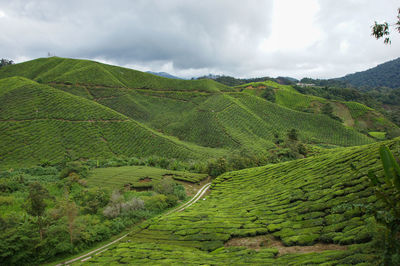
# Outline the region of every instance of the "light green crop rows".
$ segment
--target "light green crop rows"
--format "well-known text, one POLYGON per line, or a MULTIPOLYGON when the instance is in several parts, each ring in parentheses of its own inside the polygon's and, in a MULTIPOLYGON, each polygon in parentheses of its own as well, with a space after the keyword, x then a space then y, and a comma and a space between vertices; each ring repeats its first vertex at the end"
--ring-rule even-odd
POLYGON ((0 80, 0 100, 2 104, 0 108, 0 167, 12 167, 24 165, 33 165, 46 160, 57 162, 68 156, 74 159, 85 158, 105 158, 118 155, 133 156, 143 156, 156 155, 171 158, 177 158, 185 160, 216 156, 223 151, 217 150, 212 150, 189 143, 184 143, 173 137, 166 136, 109 108, 89 100, 19 77, 15 77, 0 80))
POLYGON ((344 104, 348 107, 351 114, 354 119, 356 119, 362 116, 372 109, 362 104, 355 102, 344 102, 344 104))
POLYGON ((60 83, 75 84, 98 85, 112 87, 119 87, 138 88, 158 90, 187 91, 194 91, 217 92, 221 90, 232 90, 228 87, 212 80, 182 80, 165 78, 142 72, 130 69, 113 66, 87 60, 79 60, 54 57, 52 58, 42 58, 14 65, 0 70, 0 78, 16 76, 22 76, 42 83, 60 83))
MULTIPOLYGON (((273 165, 227 173, 219 177, 213 182, 211 194, 185 211, 149 221, 143 224, 133 233, 127 241, 93 258, 90 262, 99 263, 120 263, 155 264, 182 263, 193 264, 260 263, 272 265, 284 265, 289 263, 294 265, 309 264, 352 264, 361 263, 374 264, 379 258, 371 241, 373 236, 369 223, 371 215, 359 206, 368 206, 379 209, 380 204, 377 200, 367 178, 367 171, 371 169, 382 173, 378 152, 379 144, 339 149, 324 155, 273 165), (271 235, 287 246, 300 245, 312 245, 316 243, 333 243, 347 246, 347 249, 305 254, 289 254, 276 257, 278 250, 267 246, 258 251, 241 248, 224 247, 224 243, 234 237, 249 237, 257 235, 271 235)), ((385 143, 397 153, 399 152, 400 139, 385 143)))
POLYGON ((123 167, 97 168, 92 171, 87 179, 89 185, 104 187, 115 189, 123 188, 125 184, 129 184, 133 187, 151 187, 154 183, 154 181, 160 181, 164 177, 171 177, 177 180, 195 183, 201 181, 208 176, 205 174, 200 174, 162 169, 153 167, 139 166, 127 166, 123 167))

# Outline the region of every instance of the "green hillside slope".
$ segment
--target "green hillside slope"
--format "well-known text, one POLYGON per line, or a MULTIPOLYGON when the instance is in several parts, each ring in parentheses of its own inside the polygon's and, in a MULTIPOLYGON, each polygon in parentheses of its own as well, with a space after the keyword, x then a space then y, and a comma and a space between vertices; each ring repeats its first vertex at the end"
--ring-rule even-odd
POLYGON ((18 64, 12 65, 0 69, 0 78, 16 76, 22 76, 36 81, 40 83, 53 83, 74 84, 99 85, 111 87, 141 88, 145 89, 150 88, 154 90, 191 91, 196 91, 217 92, 223 90, 229 90, 229 87, 211 80, 196 80, 192 81, 186 80, 170 79, 130 69, 108 65, 92 61, 54 57, 50 58, 42 58, 18 64))
POLYGON ((400 88, 400 58, 397 59, 386 62, 379 65, 373 68, 363 71, 347 75, 341 78, 335 79, 347 82, 353 86, 360 87, 368 89, 376 87, 400 88))
POLYGON ((125 115, 137 120, 159 131, 199 145, 208 147, 247 148, 260 152, 272 147, 275 139, 275 133, 279 133, 282 138, 290 128, 298 129, 302 140, 309 143, 324 143, 347 146, 371 143, 371 139, 324 115, 301 112, 271 103, 260 98, 246 93, 234 93, 229 92, 212 94, 208 93, 143 90, 138 89, 134 90, 123 88, 109 88, 73 86, 59 86, 55 86, 65 91, 86 97, 94 100, 125 115))
POLYGON ((234 89, 210 80, 173 80, 129 69, 89 61, 53 57, 40 59, 0 68, 2 106, 0 117, 4 131, 2 160, 4 165, 18 162, 32 164, 43 160, 58 161, 66 156, 76 158, 100 158, 118 156, 143 156, 156 155, 185 160, 228 156, 232 154, 247 154, 266 157, 271 149, 280 149, 277 139, 285 139, 289 130, 296 129, 302 142, 310 144, 326 144, 340 146, 352 146, 374 142, 373 137, 385 135, 381 127, 368 127, 374 121, 381 125, 386 125, 383 117, 374 117, 357 125, 366 125, 362 132, 355 125, 357 120, 352 116, 365 117, 365 112, 353 104, 341 103, 337 110, 347 110, 346 114, 353 124, 341 123, 318 111, 325 99, 316 97, 312 99, 295 91, 292 87, 278 84, 271 81, 244 85, 244 92, 238 92, 238 88, 234 89), (275 90, 277 102, 273 103, 258 97, 261 89, 271 87, 275 90), (304 112, 304 107, 315 106, 316 112, 304 112), (3 78, 9 76, 24 76, 17 78, 3 78), (42 132, 37 135, 31 132, 42 132))
MULTIPOLYGON (((85 263, 100 263, 171 264, 175 263, 196 264, 235 264, 298 265, 327 263, 326 265, 365 263, 369 265, 378 263, 379 258, 373 238, 372 220, 366 209, 356 206, 367 206, 378 209, 380 204, 376 199, 368 181, 367 172, 371 170, 382 172, 378 149, 381 144, 372 144, 367 146, 344 148, 322 155, 294 161, 234 172, 225 173, 213 182, 211 194, 185 211, 165 216, 145 222, 122 243, 94 257, 85 263)), ((385 143, 398 154, 399 138, 385 143)))
POLYGON ((396 136, 400 135, 400 128, 391 122, 380 113, 373 109, 357 102, 350 102, 331 100, 315 96, 302 94, 295 90, 292 86, 286 85, 282 85, 272 81, 266 81, 264 82, 255 82, 241 85, 236 87, 245 93, 262 97, 263 98, 266 91, 271 91, 274 96, 274 102, 279 105, 298 111, 317 114, 324 114, 324 109, 328 104, 331 109, 331 113, 328 117, 341 121, 345 126, 353 128, 360 132, 368 135, 368 132, 375 131, 381 132, 385 134, 389 133, 396 136))
POLYGON ((0 137, 0 167, 26 165, 32 165, 48 160, 56 162, 68 156, 74 159, 83 158, 108 158, 114 156, 142 156, 157 155, 172 158, 179 158, 183 160, 200 158, 221 152, 204 148, 192 144, 184 143, 174 138, 165 136, 113 110, 94 102, 35 82, 21 77, 14 77, 0 80, 0 137))

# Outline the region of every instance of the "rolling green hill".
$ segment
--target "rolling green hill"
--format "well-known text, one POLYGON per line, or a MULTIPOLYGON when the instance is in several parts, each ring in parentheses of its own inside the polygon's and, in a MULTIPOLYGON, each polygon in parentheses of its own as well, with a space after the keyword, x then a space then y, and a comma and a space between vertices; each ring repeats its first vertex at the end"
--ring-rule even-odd
POLYGON ((219 154, 219 150, 212 150, 187 143, 183 143, 175 138, 165 136, 109 108, 97 103, 21 77, 0 79, 0 129, 0 158, 2 167, 11 167, 21 165, 33 165, 47 160, 57 162, 68 156, 74 159, 83 158, 107 158, 115 156, 142 156, 157 155, 172 158, 179 158, 183 160, 200 158, 214 154, 219 154))
MULTIPOLYGON (((74 158, 103 158, 119 156, 145 156, 154 155, 189 160, 220 157, 244 151, 263 156, 271 149, 276 148, 276 138, 285 138, 288 131, 294 128, 298 130, 300 140, 305 143, 350 146, 371 143, 377 134, 368 135, 368 132, 383 132, 387 121, 378 116, 374 117, 383 127, 367 127, 361 134, 352 123, 341 123, 319 112, 320 107, 326 100, 322 98, 306 96, 297 92, 290 86, 278 84, 272 81, 243 85, 239 88, 230 88, 211 80, 177 80, 159 77, 147 73, 90 61, 52 57, 39 59, 5 67, 0 69, 1 86, 0 91, 2 106, 0 114, 4 148, 1 155, 1 165, 33 164, 49 160, 56 163, 66 156, 74 158), (276 104, 259 98, 262 89, 272 86, 276 94, 276 104)), ((359 107, 349 103, 339 103, 335 106, 338 111, 347 110, 342 117, 348 116, 353 121, 352 115, 365 115, 359 107)))
POLYGON ((330 100, 315 96, 302 94, 295 90, 292 86, 279 84, 272 81, 267 81, 263 82, 255 82, 241 85, 236 87, 248 94, 262 97, 266 90, 271 90, 273 92, 276 104, 298 111, 317 114, 323 114, 323 109, 325 105, 330 105, 332 109, 331 118, 339 118, 345 126, 353 128, 362 133, 367 134, 372 131, 382 132, 382 134, 390 133, 396 135, 400 135, 400 129, 395 124, 391 122, 380 113, 373 109, 360 103, 349 101, 344 101, 330 100))
MULTIPOLYGON (((285 136, 287 129, 294 128, 299 130, 303 139, 307 142, 315 142, 349 146, 372 142, 363 135, 351 130, 327 117, 299 112, 292 106, 295 111, 272 104, 268 102, 259 100, 254 97, 250 100, 244 100, 250 98, 249 94, 229 92, 219 93, 181 92, 173 91, 159 91, 146 89, 106 88, 61 85, 58 83, 55 87, 96 101, 162 132, 199 145, 211 147, 223 147, 236 148, 251 145, 254 150, 264 150, 272 145, 274 132, 285 130, 281 134, 285 136), (256 101, 264 110, 262 114, 257 114, 242 102, 256 101), (306 121, 305 126, 295 121, 306 121), (319 134, 326 134, 322 139, 319 134), (344 137, 349 134, 350 138, 344 137), (265 115, 270 112, 270 116, 265 115)), ((287 107, 291 104, 289 102, 280 106, 287 107)))
MULTIPOLYGON (((86 244, 85 233, 79 236, 81 249, 121 231, 133 217, 138 221, 158 212, 147 213, 152 203, 159 213, 185 197, 183 187, 167 201, 167 197, 136 191, 162 186, 165 177, 171 177, 185 184, 198 182, 209 174, 215 176, 226 171, 259 165, 266 166, 222 174, 213 181, 211 195, 187 210, 146 221, 135 229, 128 241, 93 258, 91 262, 106 264, 114 263, 163 264, 181 263, 192 264, 335 264, 376 263, 378 259, 371 217, 365 210, 380 208, 366 177, 367 170, 381 171, 378 160, 378 143, 400 129, 373 109, 355 102, 336 101, 302 94, 289 85, 283 85, 270 81, 256 82, 230 87, 211 80, 174 80, 133 70, 90 61, 51 57, 0 68, 0 170, 5 169, 0 179, 0 205, 10 213, 18 206, 20 213, 26 213, 24 202, 30 195, 30 183, 37 179, 58 195, 58 202, 52 202, 45 215, 58 224, 71 248, 63 246, 55 254, 37 255, 37 261, 74 251, 73 223, 67 224, 66 213, 59 213, 57 204, 73 204, 79 197, 78 220, 88 230, 98 224, 106 226, 97 233, 107 232, 98 239, 94 234, 86 244), (118 203, 112 189, 126 189, 126 201, 135 195, 142 195, 144 200, 131 201, 130 217, 111 215, 110 208, 118 203), (101 186, 110 194, 89 218, 80 208, 86 204, 84 190, 96 191, 101 186), (147 167, 138 164, 146 160, 148 166, 167 165, 173 169, 196 170, 197 174, 147 167), (9 168, 30 167, 41 174, 34 178, 9 168), (125 166, 95 169, 86 177, 86 167, 108 166, 125 166), (47 184, 46 169, 37 164, 51 167, 51 184, 47 184), (61 173, 71 170, 76 171, 63 179, 61 173), (298 160, 292 159, 310 156, 310 151, 319 155, 298 160), (138 217, 134 204, 143 212, 138 217), (266 164, 285 160, 293 160, 285 163, 266 164), (146 210, 141 207, 146 199, 146 210)), ((12 216, 7 217, 8 235, 18 226, 12 216)), ((49 239, 36 236, 38 245, 53 247, 49 239)), ((5 257, 13 259, 12 246, 4 242, 5 257)), ((398 139, 385 142, 398 154, 398 139)), ((95 194, 91 194, 93 204, 98 204, 95 194)), ((29 232, 37 233, 32 226, 29 232)), ((19 253, 25 249, 18 246, 19 253)))
POLYGON ((109 87, 139 88, 157 90, 190 91, 197 91, 214 92, 230 90, 228 87, 212 80, 196 80, 192 81, 186 80, 170 79, 130 69, 108 65, 92 61, 54 57, 50 58, 42 58, 22 63, 8 66, 10 67, 0 69, 0 78, 16 76, 22 76, 36 81, 40 83, 84 84, 85 85, 99 85, 109 87))
MULTIPOLYGON (((363 146, 339 149, 323 155, 262 167, 227 173, 219 177, 213 182, 211 194, 187 210, 147 221, 138 227, 126 241, 94 257, 85 263, 102 263, 171 264, 175 263, 196 264, 265 264, 269 265, 342 264, 376 264, 379 260, 371 218, 366 208, 379 208, 380 204, 376 199, 367 177, 367 171, 382 172, 378 150, 380 143, 363 146)), ((385 143, 397 153, 400 138, 385 143)))

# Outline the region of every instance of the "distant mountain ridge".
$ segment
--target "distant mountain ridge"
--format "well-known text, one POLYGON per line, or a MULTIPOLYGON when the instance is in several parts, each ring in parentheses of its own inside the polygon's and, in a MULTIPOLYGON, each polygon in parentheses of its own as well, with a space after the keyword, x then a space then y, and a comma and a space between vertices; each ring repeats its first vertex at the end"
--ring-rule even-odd
POLYGON ((353 74, 350 74, 338 79, 346 82, 355 87, 363 87, 367 89, 369 88, 382 87, 396 88, 400 88, 400 58, 386 62, 365 71, 357 72, 353 74))
POLYGON ((147 73, 163 77, 167 78, 176 79, 182 79, 182 78, 175 76, 172 75, 166 72, 156 72, 148 71, 145 73, 147 73))

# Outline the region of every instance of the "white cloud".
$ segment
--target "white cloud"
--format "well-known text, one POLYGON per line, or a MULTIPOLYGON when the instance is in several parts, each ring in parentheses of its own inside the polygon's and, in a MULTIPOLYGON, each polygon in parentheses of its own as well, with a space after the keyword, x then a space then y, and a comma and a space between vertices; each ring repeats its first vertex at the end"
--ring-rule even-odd
POLYGON ((151 0, 122 0, 110 2, 105 0, 72 0, 68 1, 46 0, 23 0, 4 1, 0 0, 0 49, 2 56, 17 61, 27 58, 43 57, 49 52, 65 57, 97 59, 101 61, 142 70, 163 71, 186 77, 211 73, 233 75, 238 77, 286 75, 300 78, 306 76, 324 78, 341 76, 353 72, 363 70, 399 56, 400 52, 400 34, 392 31, 392 46, 385 46, 382 41, 376 41, 370 36, 371 26, 374 21, 395 20, 398 6, 398 0, 303 0, 252 0, 239 2, 227 0, 212 1, 176 0, 161 1, 151 0))
POLYGON ((300 51, 308 48, 320 40, 321 32, 316 22, 315 24, 315 17, 320 8, 317 0, 306 0, 302 1, 290 0, 274 0, 273 14, 271 24, 272 31, 271 35, 264 39, 260 46, 261 50, 266 53, 272 53, 278 51, 282 51, 286 52, 291 51, 300 51))

